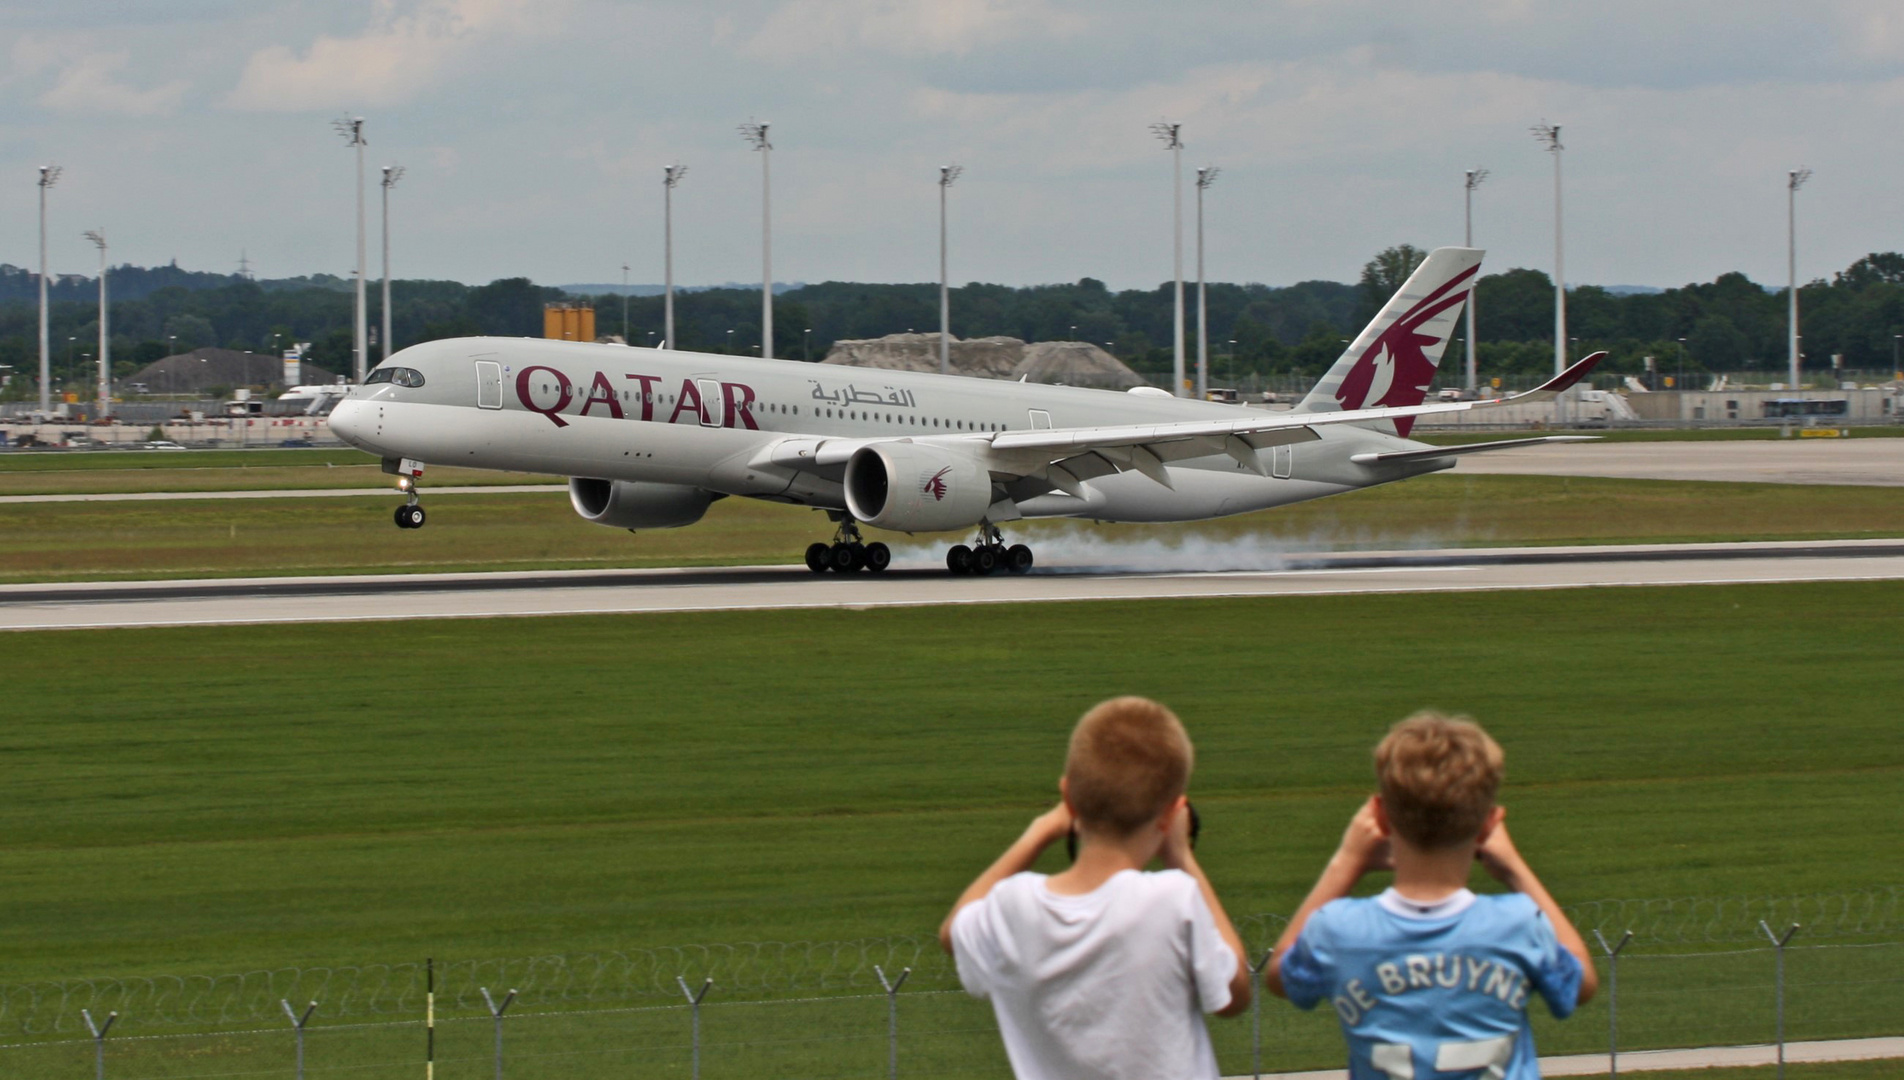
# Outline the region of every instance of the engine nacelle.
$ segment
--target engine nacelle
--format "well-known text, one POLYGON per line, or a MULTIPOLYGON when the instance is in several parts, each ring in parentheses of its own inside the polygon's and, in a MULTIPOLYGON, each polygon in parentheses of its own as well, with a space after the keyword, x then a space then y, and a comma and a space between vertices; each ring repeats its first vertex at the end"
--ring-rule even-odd
POLYGON ((976 458, 935 446, 896 441, 871 444, 854 452, 846 467, 844 484, 847 507, 856 520, 875 527, 906 532, 948 531, 973 527, 981 521, 994 500, 990 471, 976 458))
POLYGON ((630 530, 676 528, 692 525, 703 517, 715 496, 707 490, 690 486, 650 482, 616 481, 577 477, 569 480, 571 502, 577 514, 591 523, 630 530))

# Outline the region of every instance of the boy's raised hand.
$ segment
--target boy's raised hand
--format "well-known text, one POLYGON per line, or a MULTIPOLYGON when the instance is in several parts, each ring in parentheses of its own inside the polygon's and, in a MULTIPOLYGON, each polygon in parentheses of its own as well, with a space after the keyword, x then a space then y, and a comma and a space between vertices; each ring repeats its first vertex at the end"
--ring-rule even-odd
POLYGON ((1353 816, 1343 835, 1337 855, 1358 877, 1369 872, 1392 869, 1393 865, 1389 841, 1377 808, 1377 796, 1371 796, 1353 816))

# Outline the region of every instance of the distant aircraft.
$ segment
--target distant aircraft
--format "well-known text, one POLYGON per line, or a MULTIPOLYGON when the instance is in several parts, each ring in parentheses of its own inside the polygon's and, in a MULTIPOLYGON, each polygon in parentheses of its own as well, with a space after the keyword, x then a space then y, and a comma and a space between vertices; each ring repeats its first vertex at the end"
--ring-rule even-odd
POLYGON ((886 544, 862 541, 861 526, 910 533, 974 529, 975 541, 950 547, 945 561, 953 574, 1029 571, 1035 556, 1024 543, 1007 545, 1000 527, 1027 518, 1074 518, 1120 522, 1183 522, 1252 512, 1448 469, 1459 455, 1580 437, 1551 435, 1441 448, 1407 439, 1417 418, 1553 398, 1585 376, 1606 354, 1596 352, 1533 391, 1504 399, 1423 403, 1479 269, 1482 250, 1444 247, 1433 251, 1308 395, 1291 410, 1276 412, 1173 397, 1154 387, 1122 392, 549 340, 490 338, 445 339, 412 346, 392 355, 333 409, 328 422, 341 439, 381 457, 409 499, 395 514, 398 526, 420 528, 426 519, 415 486, 427 463, 568 476, 572 505, 588 522, 635 531, 693 525, 715 499, 737 496, 824 509, 837 526, 831 542, 809 545, 805 562, 815 572, 883 571, 892 558, 886 544))

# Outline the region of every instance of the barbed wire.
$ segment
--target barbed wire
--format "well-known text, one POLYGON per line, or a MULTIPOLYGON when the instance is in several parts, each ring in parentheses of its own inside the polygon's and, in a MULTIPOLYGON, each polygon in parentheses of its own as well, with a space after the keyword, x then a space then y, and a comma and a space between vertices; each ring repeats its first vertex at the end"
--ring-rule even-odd
MULTIPOLYGON (((922 989, 956 989, 956 969, 931 936, 900 935, 829 942, 769 942, 701 945, 436 963, 437 1008, 446 1014, 486 1015, 481 988, 518 990, 516 1010, 565 1010, 579 1006, 678 996, 678 978, 693 986, 712 978, 724 999, 872 990, 879 986, 875 965, 889 973, 910 967, 912 986, 922 989)), ((272 1024, 282 1019, 280 1001, 319 1003, 317 1018, 333 1022, 418 1015, 424 1006, 426 966, 419 962, 264 969, 225 975, 166 975, 0 984, 0 1040, 76 1034, 84 1030, 81 1009, 98 1016, 115 1011, 125 1030, 187 1027, 205 1029, 272 1024)), ((1806 941, 1904 932, 1899 887, 1859 892, 1780 897, 1608 900, 1588 902, 1566 909, 1580 930, 1616 935, 1632 929, 1638 945, 1727 944, 1757 940, 1759 920, 1775 927, 1803 923, 1806 941)), ((1254 954, 1271 946, 1288 922, 1284 915, 1261 914, 1238 919, 1238 931, 1254 954)))
POLYGON ((1795 923, 1803 926, 1806 940, 1876 935, 1904 930, 1904 918, 1900 918, 1900 887, 1845 893, 1752 898, 1695 898, 1593 901, 1566 908, 1569 917, 1584 934, 1597 929, 1610 936, 1632 930, 1636 943, 1647 945, 1682 944, 1722 944, 1761 940, 1760 921, 1778 930, 1795 923))

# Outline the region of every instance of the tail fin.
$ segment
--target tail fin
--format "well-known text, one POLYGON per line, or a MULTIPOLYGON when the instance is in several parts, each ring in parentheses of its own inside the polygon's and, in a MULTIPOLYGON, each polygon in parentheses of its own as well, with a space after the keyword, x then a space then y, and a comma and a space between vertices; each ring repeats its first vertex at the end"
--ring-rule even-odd
MULTIPOLYGON (((1484 252, 1480 249, 1445 247, 1434 249, 1297 407, 1298 412, 1321 412, 1383 407, 1406 407, 1422 404, 1476 278, 1484 252)), ((1412 426, 1413 418, 1376 423, 1405 437, 1412 426)))

